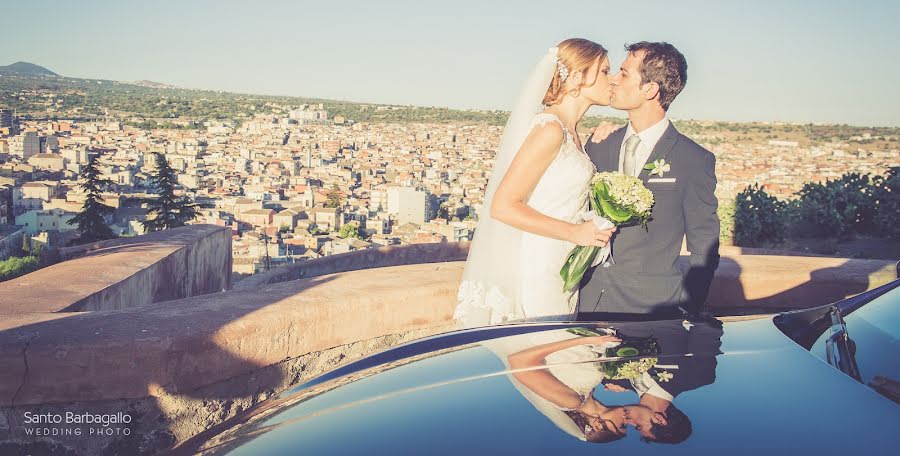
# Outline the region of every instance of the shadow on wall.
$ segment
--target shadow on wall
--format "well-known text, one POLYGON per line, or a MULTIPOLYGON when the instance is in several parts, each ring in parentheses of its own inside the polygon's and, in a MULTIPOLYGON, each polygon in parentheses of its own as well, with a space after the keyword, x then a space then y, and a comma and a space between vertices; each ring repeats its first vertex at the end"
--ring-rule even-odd
MULTIPOLYGON (((723 257, 719 266, 719 271, 711 285, 707 307, 719 316, 728 315, 730 310, 740 313, 765 313, 818 306, 838 301, 882 285, 887 282, 873 282, 872 275, 884 271, 886 262, 879 260, 834 259, 828 258, 822 261, 840 261, 837 265, 826 266, 810 270, 808 279, 798 285, 789 285, 783 290, 763 296, 758 292, 750 294, 745 288, 745 283, 753 281, 741 277, 749 272, 743 271, 741 265, 732 258, 723 257)), ((789 283, 789 279, 780 278, 775 270, 770 276, 765 278, 767 287, 779 288, 779 280, 789 283)))
MULTIPOLYGON (((176 300, 143 307, 138 313, 132 310, 80 313, 63 318, 0 331, 0 358, 9 369, 0 376, 0 454, 54 454, 143 455, 154 454, 232 416, 251 405, 308 377, 310 372, 338 362, 344 355, 336 350, 328 357, 270 366, 234 356, 217 337, 218 331, 233 322, 290 296, 329 282, 335 278, 307 280, 301 287, 275 286, 253 292, 222 293, 191 298, 191 306, 181 306, 176 300), (26 413, 64 416, 67 412, 114 415, 120 412, 131 417, 130 424, 107 427, 85 426, 83 435, 28 436, 25 429, 75 429, 70 425, 34 425, 27 422, 26 413), (102 347, 102 356, 88 357, 89 364, 82 364, 84 357, 67 362, 67 355, 72 349, 90 350, 91 346, 102 347), (60 369, 75 380, 70 384, 43 384, 40 371, 56 370, 55 378, 60 378, 60 369), (111 387, 122 389, 116 397, 134 398, 113 401, 98 399, 109 394, 110 382, 102 380, 110 372, 123 379, 111 387), (114 435, 89 436, 88 428, 100 432, 116 430, 114 435), (209 385, 203 380, 210 377, 229 379, 209 385), (132 342, 110 348, 109 340, 132 342), (224 378, 221 371, 212 371, 227 365, 230 372, 224 378), (98 384, 93 387, 84 378, 98 378, 98 384), (142 346, 157 348, 141 352, 134 349, 142 346), (66 402, 74 397, 82 398, 78 403, 66 402)), ((279 344, 290 344, 297 334, 285 334, 263 349, 279 349, 279 344)), ((293 331, 308 331, 291 325, 293 331)))

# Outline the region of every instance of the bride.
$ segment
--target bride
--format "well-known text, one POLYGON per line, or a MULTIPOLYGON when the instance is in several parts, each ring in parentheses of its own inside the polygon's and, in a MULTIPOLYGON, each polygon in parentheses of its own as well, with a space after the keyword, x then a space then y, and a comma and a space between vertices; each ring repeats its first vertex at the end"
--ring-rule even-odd
POLYGON ((598 230, 592 222, 583 222, 580 215, 588 209, 588 193, 591 179, 596 170, 591 160, 585 153, 576 129, 579 121, 591 105, 609 105, 611 92, 609 63, 606 49, 594 42, 583 39, 567 39, 544 55, 527 80, 506 125, 484 200, 484 206, 469 253, 458 294, 458 302, 454 317, 463 328, 518 321, 569 320, 574 317, 578 291, 565 292, 559 272, 574 245, 604 247, 616 229, 598 230))

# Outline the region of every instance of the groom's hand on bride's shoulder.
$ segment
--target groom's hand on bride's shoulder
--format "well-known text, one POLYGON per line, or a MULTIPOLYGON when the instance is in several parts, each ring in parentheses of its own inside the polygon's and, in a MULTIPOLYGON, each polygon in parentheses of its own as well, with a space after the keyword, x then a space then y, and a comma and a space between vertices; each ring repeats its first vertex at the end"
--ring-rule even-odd
POLYGON ((620 128, 619 126, 613 123, 609 122, 601 122, 598 126, 590 129, 591 133, 591 142, 595 143, 599 143, 605 139, 613 132, 620 128))

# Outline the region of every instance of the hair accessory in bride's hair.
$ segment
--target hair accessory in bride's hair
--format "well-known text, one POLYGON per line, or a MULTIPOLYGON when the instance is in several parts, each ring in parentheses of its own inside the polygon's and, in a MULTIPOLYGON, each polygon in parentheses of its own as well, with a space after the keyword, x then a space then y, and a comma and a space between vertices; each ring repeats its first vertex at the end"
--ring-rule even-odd
POLYGON ((558 71, 560 76, 560 82, 564 82, 567 78, 569 74, 569 72, 566 66, 557 58, 556 62, 558 71))

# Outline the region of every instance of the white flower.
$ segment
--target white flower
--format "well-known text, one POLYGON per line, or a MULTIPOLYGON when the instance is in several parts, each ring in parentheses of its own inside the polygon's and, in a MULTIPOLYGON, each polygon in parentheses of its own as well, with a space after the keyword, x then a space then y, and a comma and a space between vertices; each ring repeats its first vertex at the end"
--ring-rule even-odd
POLYGON ((651 164, 644 167, 651 170, 651 175, 658 175, 659 177, 663 177, 665 172, 670 172, 670 165, 665 162, 665 159, 660 159, 655 161, 651 164))
POLYGON ((662 371, 657 374, 657 377, 658 381, 664 382, 668 382, 670 380, 674 377, 673 374, 672 374, 667 371, 662 371))

